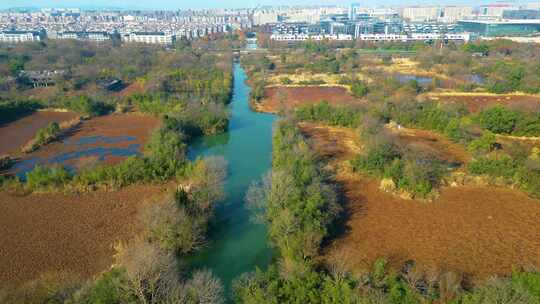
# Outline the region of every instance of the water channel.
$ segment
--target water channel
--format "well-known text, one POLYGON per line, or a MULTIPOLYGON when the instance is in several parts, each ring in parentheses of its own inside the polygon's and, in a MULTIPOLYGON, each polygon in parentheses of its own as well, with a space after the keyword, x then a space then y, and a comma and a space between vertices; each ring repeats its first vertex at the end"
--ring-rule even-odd
POLYGON ((225 183, 227 199, 217 207, 215 228, 210 237, 211 241, 208 247, 190 259, 191 266, 195 268, 208 268, 221 279, 227 291, 230 292, 230 284, 233 279, 246 272, 253 271, 256 266, 264 268, 271 262, 272 252, 268 245, 266 229, 264 225, 253 223, 251 212, 245 208, 244 199, 245 194, 250 184, 258 179, 271 168, 272 138, 272 126, 276 117, 273 115, 255 112, 250 109, 248 99, 250 89, 245 82, 247 77, 240 64, 235 63, 233 68, 234 78, 233 96, 230 106, 231 117, 229 127, 229 132, 214 136, 207 136, 192 144, 190 151, 190 158, 209 156, 222 156, 228 161, 228 176, 225 183))

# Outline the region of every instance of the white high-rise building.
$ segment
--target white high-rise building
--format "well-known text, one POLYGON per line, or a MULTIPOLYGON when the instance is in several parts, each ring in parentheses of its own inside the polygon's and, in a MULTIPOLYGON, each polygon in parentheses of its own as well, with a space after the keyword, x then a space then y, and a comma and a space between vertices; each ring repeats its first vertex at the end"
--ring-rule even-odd
POLYGON ((441 13, 439 17, 439 21, 443 22, 452 23, 457 21, 458 20, 462 19, 466 19, 473 16, 473 7, 471 6, 447 6, 442 8, 441 13))
POLYGON ((278 21, 278 13, 272 10, 268 10, 270 11, 256 11, 253 15, 253 21, 254 25, 262 25, 272 23, 277 23, 278 21))
POLYGON ((441 13, 441 8, 434 6, 426 6, 424 7, 416 6, 414 7, 405 7, 403 10, 403 18, 407 19, 412 22, 435 21, 440 17, 441 13))

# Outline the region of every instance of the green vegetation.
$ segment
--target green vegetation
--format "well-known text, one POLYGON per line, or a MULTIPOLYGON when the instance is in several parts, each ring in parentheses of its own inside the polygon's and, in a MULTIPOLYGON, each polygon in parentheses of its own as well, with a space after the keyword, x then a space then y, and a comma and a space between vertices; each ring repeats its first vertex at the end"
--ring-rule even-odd
POLYGON ((540 136, 540 116, 536 113, 526 113, 512 110, 502 106, 494 106, 494 107, 484 110, 479 114, 478 119, 482 127, 494 133, 519 136, 540 136))
POLYGON ((55 122, 50 122, 48 126, 39 130, 38 131, 35 138, 32 140, 25 146, 22 149, 24 153, 28 153, 32 152, 36 150, 40 147, 49 143, 57 139, 61 132, 59 124, 55 122))
POLYGON ((365 154, 361 154, 351 161, 352 166, 354 171, 363 171, 380 178, 390 179, 392 183, 385 186, 386 190, 392 191, 397 190, 405 191, 416 197, 427 198, 440 183, 443 174, 442 163, 435 159, 414 153, 401 152, 398 148, 391 144, 391 140, 379 142, 377 139, 372 139, 367 147, 365 154))
POLYGON ((445 107, 432 103, 418 103, 414 101, 402 102, 390 105, 390 115, 393 120, 406 127, 437 131, 454 141, 458 141, 467 140, 469 136, 466 130, 463 126, 462 119, 467 113, 466 109, 459 107, 445 107))
MULTIPOLYGON (((462 277, 453 273, 445 273, 435 276, 422 273, 411 260, 398 272, 389 269, 384 259, 379 259, 371 270, 358 275, 353 275, 342 266, 339 261, 322 263, 318 263, 317 254, 322 239, 331 235, 336 212, 314 212, 322 207, 338 210, 334 205, 335 195, 327 190, 329 185, 319 185, 318 196, 312 196, 313 181, 317 171, 305 142, 293 122, 281 121, 275 129, 274 142, 275 149, 272 172, 263 182, 252 187, 248 193, 247 200, 250 205, 261 211, 259 216, 270 224, 269 235, 279 254, 278 260, 265 271, 258 269, 251 273, 245 274, 236 280, 233 285, 235 303, 408 303, 412 304, 429 303, 481 304, 496 303, 533 303, 539 299, 540 275, 537 271, 521 272, 517 271, 509 278, 492 279, 473 288, 467 289, 462 277)), ((374 163, 385 163, 397 154, 380 149, 372 158, 374 163)))
POLYGON ((366 84, 362 82, 356 81, 357 82, 353 82, 351 86, 351 89, 353 96, 358 97, 362 97, 366 96, 369 90, 367 85, 366 84))
POLYGON ((247 200, 254 209, 260 212, 259 217, 269 223, 269 234, 272 242, 279 252, 284 264, 294 267, 307 267, 312 259, 317 256, 321 242, 328 236, 332 224, 341 209, 336 201, 336 195, 332 187, 326 182, 326 178, 305 140, 293 122, 282 120, 276 128, 273 141, 273 169, 269 176, 261 183, 253 187, 248 191, 247 200))
POLYGON ((22 116, 29 114, 42 107, 42 105, 36 101, 26 100, 4 101, 0 101, 0 124, 4 124, 10 122, 19 118, 22 116))
POLYGON ((295 114, 298 119, 313 122, 322 122, 334 126, 354 128, 359 125, 361 117, 361 113, 360 109, 356 109, 349 107, 341 107, 331 106, 327 101, 323 101, 313 105, 305 105, 297 108, 295 114))
POLYGON ((38 191, 52 189, 64 186, 72 177, 72 175, 62 167, 43 167, 38 165, 30 172, 26 173, 27 184, 30 188, 38 191))
POLYGON ((474 175, 486 176, 492 179, 496 180, 500 183, 516 186, 530 195, 534 197, 540 197, 540 171, 539 167, 540 161, 539 151, 536 147, 529 150, 517 147, 517 149, 506 149, 509 151, 500 151, 494 150, 486 154, 483 153, 468 164, 468 172, 474 175))
POLYGON ((182 255, 190 253, 204 246, 205 244, 209 221, 213 213, 215 203, 222 200, 224 196, 222 182, 226 175, 226 165, 220 157, 203 160, 199 160, 190 167, 187 175, 192 184, 186 190, 181 188, 174 194, 164 198, 145 209, 142 217, 149 239, 155 242, 163 249, 170 250, 182 255))
POLYGON ((62 106, 67 109, 86 116, 99 116, 107 114, 114 110, 114 106, 103 102, 93 100, 93 99, 87 96, 80 96, 65 100, 62 106))

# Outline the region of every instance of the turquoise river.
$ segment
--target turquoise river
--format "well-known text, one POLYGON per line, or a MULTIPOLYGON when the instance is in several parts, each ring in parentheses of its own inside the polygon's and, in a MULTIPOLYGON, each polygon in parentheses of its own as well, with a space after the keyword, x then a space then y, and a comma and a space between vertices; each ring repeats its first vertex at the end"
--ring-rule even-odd
POLYGON ((214 228, 210 236, 211 241, 205 249, 190 259, 191 266, 197 268, 208 268, 221 279, 228 294, 233 279, 246 272, 253 271, 256 266, 264 268, 271 262, 272 252, 268 245, 265 225, 253 223, 251 212, 245 208, 244 198, 249 185, 260 178, 271 168, 272 138, 272 126, 276 117, 273 115, 255 112, 250 109, 248 99, 250 88, 245 82, 247 77, 240 64, 235 63, 233 68, 234 78, 233 94, 230 109, 231 114, 229 128, 229 132, 220 135, 204 137, 190 147, 190 157, 222 156, 228 161, 228 176, 225 182, 226 200, 220 204, 216 211, 216 218, 214 228))

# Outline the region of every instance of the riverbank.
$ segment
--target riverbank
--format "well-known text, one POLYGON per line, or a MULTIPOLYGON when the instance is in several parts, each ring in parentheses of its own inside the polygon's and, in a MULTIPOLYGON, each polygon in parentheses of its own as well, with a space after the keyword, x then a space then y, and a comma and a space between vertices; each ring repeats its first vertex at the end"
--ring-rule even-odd
POLYGON ((214 136, 206 136, 194 142, 190 147, 189 154, 191 158, 210 156, 222 156, 228 163, 228 174, 225 184, 226 200, 217 207, 214 224, 209 239, 212 240, 205 249, 190 258, 190 265, 194 268, 208 268, 221 279, 227 291, 230 291, 231 282, 242 274, 253 271, 256 267, 265 268, 271 261, 273 253, 267 241, 267 230, 265 226, 254 222, 252 212, 245 207, 244 198, 247 190, 252 183, 262 177, 271 167, 272 145, 272 126, 275 119, 274 115, 256 112, 251 109, 248 102, 250 89, 246 82, 247 76, 241 66, 237 62, 233 68, 234 79, 233 94, 229 109, 231 114, 228 133, 214 136))

